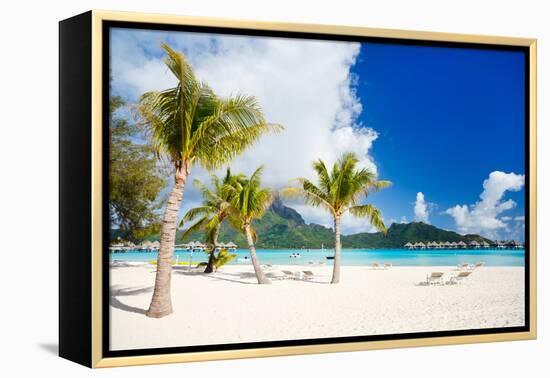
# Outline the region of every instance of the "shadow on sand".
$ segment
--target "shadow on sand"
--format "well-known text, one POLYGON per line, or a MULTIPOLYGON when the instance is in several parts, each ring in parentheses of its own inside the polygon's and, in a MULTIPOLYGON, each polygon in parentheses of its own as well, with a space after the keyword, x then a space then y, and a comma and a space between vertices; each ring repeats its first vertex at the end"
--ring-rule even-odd
POLYGON ((111 288, 110 293, 110 305, 118 309, 125 311, 144 315, 146 313, 146 309, 136 307, 125 304, 118 299, 118 297, 133 296, 138 295, 143 293, 152 292, 153 287, 136 288, 135 289, 129 288, 119 288, 115 286, 111 288))
MULTIPOLYGON (((255 273, 251 272, 234 273, 226 272, 219 272, 208 274, 206 274, 201 271, 200 272, 194 271, 189 271, 185 269, 174 269, 174 272, 186 276, 202 276, 209 279, 232 282, 241 284, 252 285, 257 285, 255 273)), ((269 279, 273 281, 277 281, 281 280, 281 275, 277 274, 274 272, 264 272, 264 273, 269 279)), ((298 280, 301 282, 315 284, 328 284, 328 282, 315 280, 298 280)))

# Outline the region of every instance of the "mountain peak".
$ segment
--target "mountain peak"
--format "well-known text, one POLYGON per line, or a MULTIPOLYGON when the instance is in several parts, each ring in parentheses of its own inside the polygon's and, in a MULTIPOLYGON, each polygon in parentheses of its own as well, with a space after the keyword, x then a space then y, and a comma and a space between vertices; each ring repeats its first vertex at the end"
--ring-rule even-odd
POLYGON ((301 215, 295 210, 289 207, 285 206, 280 197, 276 196, 271 206, 271 210, 282 218, 288 220, 292 222, 296 225, 305 225, 305 222, 301 215))

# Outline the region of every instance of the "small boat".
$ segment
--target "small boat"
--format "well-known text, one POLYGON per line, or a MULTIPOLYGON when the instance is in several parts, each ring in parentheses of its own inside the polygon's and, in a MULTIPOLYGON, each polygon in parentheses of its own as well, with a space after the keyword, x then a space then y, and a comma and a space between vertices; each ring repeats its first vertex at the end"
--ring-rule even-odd
POLYGON ((301 257, 300 253, 292 253, 292 254, 288 256, 291 258, 301 258, 301 257))
POLYGON ((326 256, 326 259, 329 260, 334 260, 334 256, 326 256))

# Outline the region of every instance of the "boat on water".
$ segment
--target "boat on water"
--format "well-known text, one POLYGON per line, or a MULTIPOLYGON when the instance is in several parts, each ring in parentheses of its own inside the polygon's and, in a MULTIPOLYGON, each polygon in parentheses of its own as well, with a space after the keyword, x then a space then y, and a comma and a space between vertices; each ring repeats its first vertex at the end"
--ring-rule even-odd
POLYGON ((334 260, 334 256, 326 256, 326 259, 329 260, 334 260))

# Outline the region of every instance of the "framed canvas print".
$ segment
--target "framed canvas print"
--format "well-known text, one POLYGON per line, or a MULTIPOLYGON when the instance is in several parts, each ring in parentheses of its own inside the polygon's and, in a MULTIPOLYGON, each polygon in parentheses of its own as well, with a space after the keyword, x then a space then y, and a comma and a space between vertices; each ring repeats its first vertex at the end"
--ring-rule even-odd
POLYGON ((527 39, 316 25, 305 25, 93 11, 60 22, 60 356, 88 366, 98 367, 479 342, 531 339, 536 335, 536 40, 527 39))

